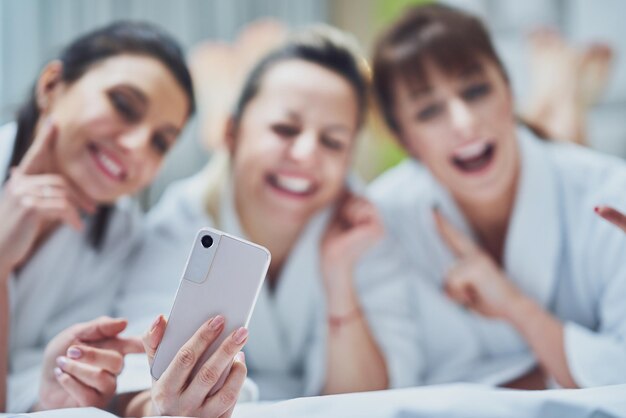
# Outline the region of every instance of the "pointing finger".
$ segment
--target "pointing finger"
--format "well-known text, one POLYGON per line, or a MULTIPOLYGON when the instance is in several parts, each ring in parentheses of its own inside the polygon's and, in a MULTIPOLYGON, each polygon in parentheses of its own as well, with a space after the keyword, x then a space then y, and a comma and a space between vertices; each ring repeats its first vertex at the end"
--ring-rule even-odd
POLYGON ((437 208, 433 209, 433 214, 438 231, 443 240, 452 252, 458 257, 465 257, 475 253, 481 249, 469 238, 449 223, 437 208))

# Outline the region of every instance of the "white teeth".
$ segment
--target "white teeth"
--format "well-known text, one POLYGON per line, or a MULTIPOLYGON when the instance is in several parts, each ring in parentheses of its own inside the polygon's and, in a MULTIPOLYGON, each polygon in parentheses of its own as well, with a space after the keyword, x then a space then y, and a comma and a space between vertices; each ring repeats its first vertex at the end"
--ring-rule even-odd
POLYGON ((460 160, 472 159, 481 156, 485 152, 489 145, 484 142, 482 143, 473 143, 466 145, 461 148, 457 149, 454 154, 455 158, 462 159, 460 160))
POLYGON ((298 193, 304 193, 308 191, 312 188, 313 184, 310 180, 298 177, 294 177, 279 175, 275 175, 276 182, 280 187, 285 189, 291 192, 298 193))
POLYGON ((97 156, 99 160, 108 171, 113 175, 117 177, 120 177, 123 169, 114 161, 101 152, 97 152, 97 156))

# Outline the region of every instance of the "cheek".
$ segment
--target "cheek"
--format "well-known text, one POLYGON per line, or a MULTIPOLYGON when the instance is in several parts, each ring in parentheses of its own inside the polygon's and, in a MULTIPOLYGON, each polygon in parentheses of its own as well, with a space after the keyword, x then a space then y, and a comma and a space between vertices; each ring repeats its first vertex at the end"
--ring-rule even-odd
POLYGON ((341 156, 334 156, 333 158, 329 157, 324 160, 321 168, 323 175, 323 180, 330 199, 334 199, 343 188, 346 182, 350 167, 349 166, 350 163, 348 154, 341 156))

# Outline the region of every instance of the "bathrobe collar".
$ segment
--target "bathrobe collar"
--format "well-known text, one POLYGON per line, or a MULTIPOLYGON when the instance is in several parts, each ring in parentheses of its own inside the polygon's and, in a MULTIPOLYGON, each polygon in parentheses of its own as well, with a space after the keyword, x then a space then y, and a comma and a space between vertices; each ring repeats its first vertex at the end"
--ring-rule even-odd
MULTIPOLYGON (((320 296, 322 288, 319 258, 319 246, 332 209, 327 209, 314 216, 296 242, 283 267, 275 289, 271 293, 267 281, 261 290, 249 328, 250 336, 248 346, 254 345, 254 349, 250 349, 251 360, 258 366, 259 371, 265 369, 274 371, 285 370, 296 372, 293 368, 295 364, 302 364, 302 357, 306 351, 307 338, 312 336, 315 315, 326 308, 316 305, 315 301, 323 300, 320 296), (255 322, 274 325, 268 327, 267 325, 255 327, 255 322)), ((235 209, 233 187, 231 183, 224 188, 221 200, 221 228, 237 236, 246 237, 240 223, 235 209)))
MULTIPOLYGON (((560 216, 557 176, 549 159, 550 155, 545 148, 549 146, 526 129, 521 127, 516 131, 521 157, 521 169, 518 187, 513 210, 507 233, 503 257, 504 268, 509 278, 526 294, 546 308, 550 303, 557 276, 558 261, 561 249, 562 225, 560 216)), ((431 179, 433 203, 437 205, 450 222, 468 236, 476 238, 470 229, 469 225, 451 196, 429 173, 431 179)), ((443 251, 446 261, 444 265, 451 266, 454 261, 451 253, 446 247, 443 251)), ((440 240, 440 245, 445 246, 440 240)))

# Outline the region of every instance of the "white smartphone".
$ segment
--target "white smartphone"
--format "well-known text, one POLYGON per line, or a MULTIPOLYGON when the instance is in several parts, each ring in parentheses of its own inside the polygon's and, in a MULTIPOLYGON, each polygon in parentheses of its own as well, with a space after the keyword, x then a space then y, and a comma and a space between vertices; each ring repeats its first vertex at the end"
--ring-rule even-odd
MULTIPOLYGON (((179 350, 208 319, 219 314, 224 316, 226 324, 222 334, 207 350, 194 369, 194 374, 227 337, 238 327, 247 327, 271 260, 270 252, 264 247, 211 228, 203 228, 198 233, 194 242, 183 273, 162 341, 157 350, 151 370, 152 376, 158 380, 169 365, 179 350)), ((229 372, 228 368, 210 393, 216 392, 223 384, 229 372)))

